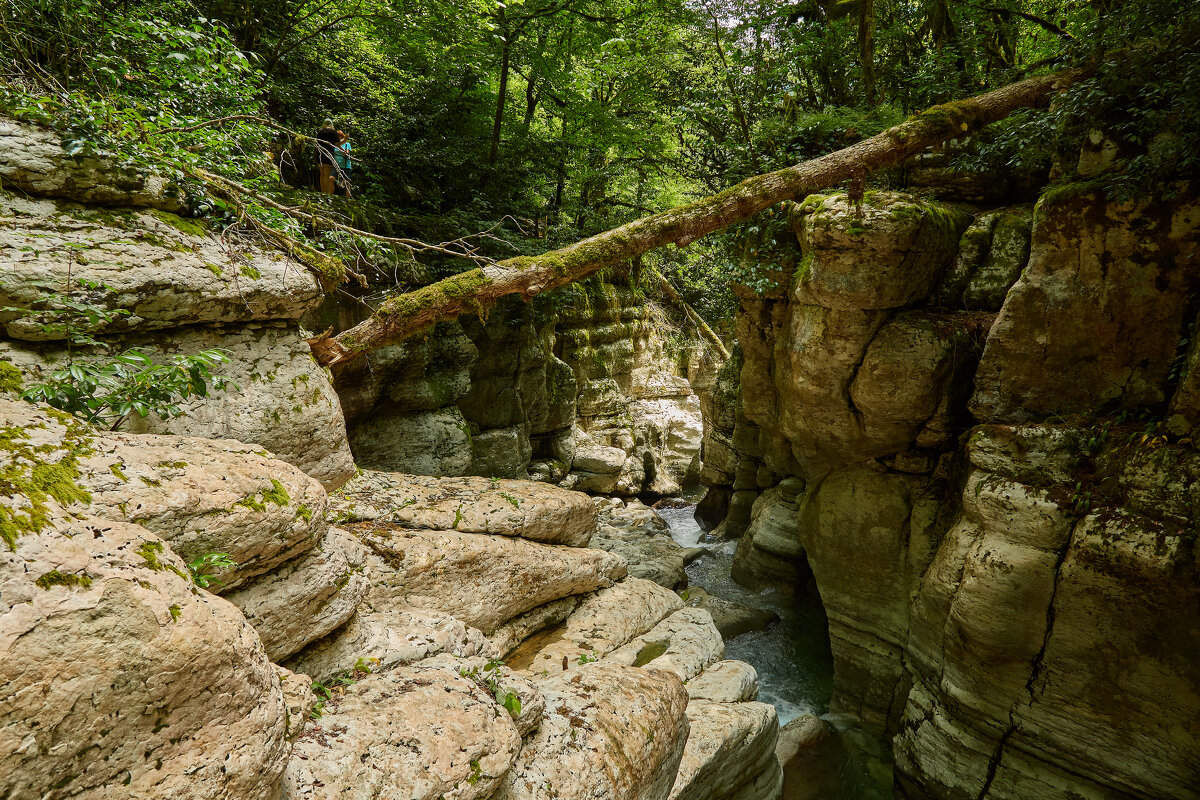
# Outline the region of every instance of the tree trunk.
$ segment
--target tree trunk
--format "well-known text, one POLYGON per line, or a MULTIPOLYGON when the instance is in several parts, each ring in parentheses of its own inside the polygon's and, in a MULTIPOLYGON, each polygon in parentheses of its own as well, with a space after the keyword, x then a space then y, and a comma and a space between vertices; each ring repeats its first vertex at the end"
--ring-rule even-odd
POLYGON ((487 163, 489 167, 495 164, 501 139, 501 133, 507 90, 507 86, 510 68, 511 44, 509 37, 506 32, 502 48, 502 54, 500 72, 498 97, 487 163))
POLYGON ((858 35, 859 57, 866 97, 869 105, 873 108, 878 105, 874 67, 874 43, 875 23, 874 0, 858 0, 858 35))
POLYGON ((749 217, 774 204, 803 197, 811 193, 898 162, 945 140, 964 136, 1023 108, 1046 102, 1052 93, 1081 79, 1088 72, 1079 68, 1025 80, 973 98, 933 107, 880 134, 839 151, 771 173, 752 177, 725 191, 682 207, 651 215, 561 249, 536 256, 521 256, 455 275, 422 288, 387 299, 369 319, 337 335, 310 342, 316 360, 324 367, 346 362, 374 348, 400 341, 425 329, 437 321, 455 318, 466 310, 482 314, 500 297, 519 293, 525 300, 588 276, 602 268, 674 242, 680 248, 702 236, 749 217))

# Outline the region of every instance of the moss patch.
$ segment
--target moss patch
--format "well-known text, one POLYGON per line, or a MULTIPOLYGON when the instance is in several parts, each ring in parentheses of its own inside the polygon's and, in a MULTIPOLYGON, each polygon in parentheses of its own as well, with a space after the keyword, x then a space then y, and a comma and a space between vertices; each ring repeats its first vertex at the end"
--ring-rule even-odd
POLYGON ((63 573, 57 570, 53 570, 40 576, 35 582, 37 586, 43 589, 49 589, 54 586, 61 586, 69 588, 77 587, 86 589, 91 585, 93 580, 88 573, 63 573))
POLYGON ((110 465, 109 469, 112 474, 123 482, 127 483, 129 479, 123 471, 120 464, 114 464, 116 463, 110 465))
POLYGON ((160 542, 145 541, 138 547, 136 553, 142 557, 147 568, 156 572, 167 570, 190 582, 190 577, 181 570, 173 565, 163 562, 160 557, 164 552, 164 545, 160 542))
POLYGON ((255 494, 250 495, 236 502, 235 505, 243 506, 257 512, 264 512, 268 502, 282 507, 290 502, 290 496, 281 483, 275 479, 271 479, 271 488, 255 494), (262 500, 256 499, 261 494, 262 500))
POLYGON ((209 233, 207 228, 200 220, 185 219, 175 214, 157 209, 153 209, 150 213, 157 219, 183 233, 191 236, 202 237, 209 233))
POLYGON ((0 392, 18 392, 22 390, 23 386, 23 380, 19 368, 7 361, 0 361, 0 392))
POLYGON ((47 444, 35 446, 29 443, 29 433, 19 426, 3 426, 0 430, 0 449, 8 455, 0 472, 0 496, 13 499, 22 498, 25 502, 18 508, 0 507, 0 537, 14 552, 19 535, 39 532, 49 522, 47 502, 52 499, 65 506, 76 502, 91 503, 91 494, 76 483, 80 473, 78 462, 79 457, 91 454, 92 433, 86 424, 62 412, 50 410, 45 412, 66 427, 61 445, 47 444), (55 463, 46 460, 56 454, 61 454, 55 463))

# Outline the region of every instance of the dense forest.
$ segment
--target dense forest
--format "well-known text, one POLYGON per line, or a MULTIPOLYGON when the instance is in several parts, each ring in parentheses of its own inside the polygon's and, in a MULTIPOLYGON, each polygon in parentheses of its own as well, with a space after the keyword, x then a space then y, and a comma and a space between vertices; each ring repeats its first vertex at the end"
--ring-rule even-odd
MULTIPOLYGON (((540 253, 731 186, 745 178, 809 159, 877 134, 927 106, 976 95, 1021 79, 1082 66, 1089 76, 1041 108, 1021 110, 955 150, 956 170, 993 170, 1012 177, 1012 190, 1073 178, 1072 152, 1098 126, 1127 153, 1126 167, 1104 179, 1113 192, 1195 176, 1200 150, 1200 67, 1194 58, 1200 15, 1196 2, 1100 0, 807 0, 782 4, 744 0, 429 0, 413 4, 358 0, 5 0, 0 36, 5 75, 0 101, 9 112, 60 127, 76 153, 114 152, 133 165, 149 166, 176 179, 197 215, 257 232, 321 261, 321 251, 342 257, 383 284, 395 259, 415 256, 443 276, 509 256, 540 253), (353 147, 354 200, 317 195, 312 136, 326 117, 348 135, 353 147), (393 240, 369 239, 285 210, 299 208, 393 240)), ((783 220, 769 210, 685 250, 663 250, 647 256, 711 322, 733 313, 729 281, 762 282, 763 258, 746 267, 743 254, 768 246, 783 220)), ((879 187, 903 181, 902 169, 870 176, 879 187)))

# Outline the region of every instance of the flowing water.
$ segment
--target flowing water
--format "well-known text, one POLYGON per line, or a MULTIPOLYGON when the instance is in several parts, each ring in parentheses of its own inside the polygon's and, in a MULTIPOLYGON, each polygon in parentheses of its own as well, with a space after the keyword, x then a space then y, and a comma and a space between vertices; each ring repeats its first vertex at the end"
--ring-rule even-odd
POLYGON ((839 734, 806 768, 799 789, 789 780, 787 800, 880 800, 891 797, 890 759, 882 746, 859 731, 853 720, 828 714, 832 690, 833 665, 824 610, 818 596, 789 596, 773 590, 755 592, 733 581, 731 571, 736 541, 713 545, 702 541, 703 533, 693 516, 695 507, 689 506, 659 509, 658 513, 668 522, 672 537, 684 547, 707 546, 712 552, 686 567, 690 585, 702 587, 713 595, 739 604, 776 612, 781 620, 764 631, 750 632, 726 641, 725 658, 747 661, 757 669, 760 686, 759 700, 775 705, 781 726, 800 715, 813 714, 828 720, 839 734))

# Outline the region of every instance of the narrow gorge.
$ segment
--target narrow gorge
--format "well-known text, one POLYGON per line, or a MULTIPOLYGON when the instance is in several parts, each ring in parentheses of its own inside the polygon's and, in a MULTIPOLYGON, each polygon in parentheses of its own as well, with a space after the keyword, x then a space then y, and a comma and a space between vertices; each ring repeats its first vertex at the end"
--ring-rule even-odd
POLYGON ((144 0, 171 24, 122 5, 110 29, 91 4, 45 17, 65 29, 76 12, 121 56, 89 55, 90 104, 48 48, 20 51, 15 10, 0 19, 0 55, 13 54, 0 102, 0 799, 25 800, 1200 800, 1200 201, 1187 111, 1155 114, 1153 135, 1086 110, 1117 71, 1176 73, 1199 39, 1139 39, 1122 51, 1102 14, 1020 2, 935 12, 869 0, 767 10, 742 4, 430 3, 413 10, 281 0, 279 9, 144 0), (355 159, 322 160, 321 144, 282 121, 325 115, 316 62, 339 57, 356 52, 355 159), (951 85, 979 96, 897 116, 884 102, 915 104, 906 35, 936 51, 920 75, 970 73, 957 49, 1012 61, 951 85), (630 241, 645 220, 695 215, 720 202, 739 211, 694 224, 728 237, 695 251, 690 233, 651 249, 630 241), (758 207, 750 189, 785 185, 777 163, 836 165, 826 187, 758 207), (475 14, 501 50, 499 88, 484 94, 476 42, 447 29, 475 14), (614 111, 631 75, 666 82, 685 99, 614 111), (781 66, 767 52, 803 61, 812 85, 780 78, 756 106, 743 79, 781 66), (226 93, 202 115, 173 117, 184 98, 226 93), (455 58, 469 63, 458 81, 419 83, 455 58), (612 123, 662 125, 652 145, 612 123), (453 161, 459 135, 488 159, 453 161), (1054 147, 1022 160, 1048 130, 1056 123, 1054 147), (520 147, 536 179, 504 160, 520 147), (411 326, 369 342, 356 332, 411 326))

